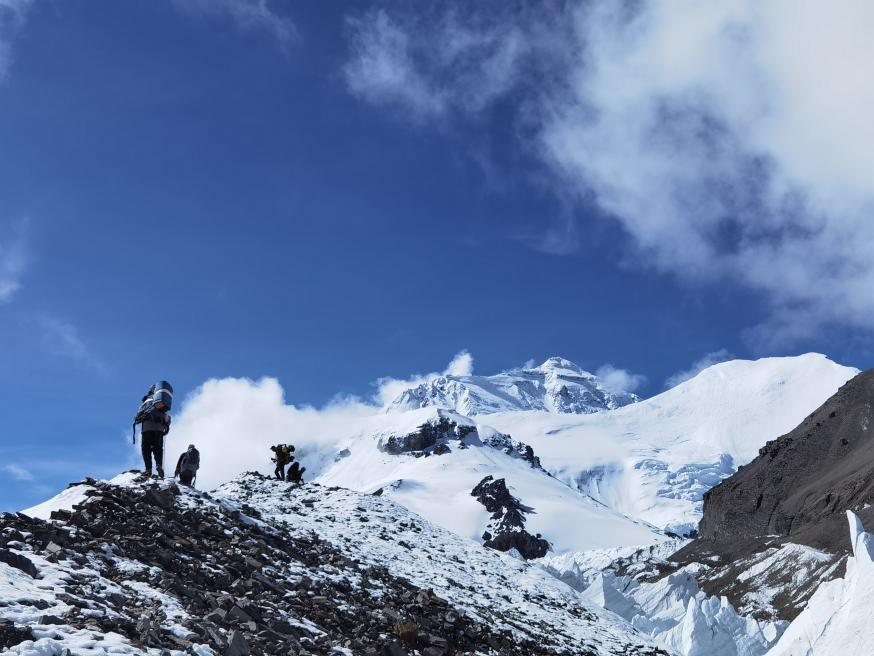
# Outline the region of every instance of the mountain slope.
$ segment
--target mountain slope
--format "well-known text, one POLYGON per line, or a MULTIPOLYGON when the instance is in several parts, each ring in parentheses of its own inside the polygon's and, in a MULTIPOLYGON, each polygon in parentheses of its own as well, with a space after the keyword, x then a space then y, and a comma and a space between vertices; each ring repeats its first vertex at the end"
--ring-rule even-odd
POLYGON ((757 605, 758 612, 791 619, 800 611, 821 582, 840 574, 850 546, 844 531, 845 511, 852 510, 868 523, 874 520, 874 435, 872 431, 872 401, 874 397, 874 370, 856 376, 792 431, 762 447, 758 458, 706 494, 700 538, 674 556, 682 562, 727 563, 711 567, 701 583, 705 589, 727 595, 737 605, 757 605), (743 575, 750 565, 758 571, 758 576, 743 575), (770 563, 766 568, 755 563, 770 563))
POLYGON ((488 415, 487 424, 532 446, 545 468, 559 479, 622 513, 684 536, 695 530, 702 513, 704 492, 753 459, 766 441, 789 431, 859 371, 835 363, 816 353, 796 357, 768 358, 752 361, 737 360, 712 366, 694 378, 655 397, 615 410, 580 416, 535 412, 505 412, 488 415))
POLYGON ((664 539, 662 534, 644 523, 627 518, 554 478, 541 468, 536 453, 506 435, 454 413, 433 408, 381 416, 365 426, 359 435, 346 442, 339 458, 316 479, 320 484, 341 486, 365 492, 377 491, 439 525, 465 537, 480 540, 494 514, 473 495, 474 488, 488 476, 495 480, 503 479, 510 491, 525 507, 525 526, 532 535, 540 534, 558 551, 647 544, 664 539))
POLYGON ((488 654, 663 654, 621 620, 583 603, 576 592, 536 568, 435 527, 387 499, 313 485, 302 489, 257 475, 243 476, 222 487, 215 496, 126 473, 109 482, 86 480, 37 509, 44 518, 6 514, 0 520, 0 650, 20 656, 123 654, 230 656, 266 654, 419 654, 431 656, 461 652, 488 654))
POLYGON ((640 400, 632 393, 608 390, 600 379, 564 358, 551 357, 538 367, 511 370, 490 376, 475 376, 445 375, 429 380, 403 392, 386 407, 388 412, 399 412, 427 407, 437 407, 452 410, 466 416, 472 416, 497 412, 536 410, 553 413, 586 414, 621 407, 640 400))

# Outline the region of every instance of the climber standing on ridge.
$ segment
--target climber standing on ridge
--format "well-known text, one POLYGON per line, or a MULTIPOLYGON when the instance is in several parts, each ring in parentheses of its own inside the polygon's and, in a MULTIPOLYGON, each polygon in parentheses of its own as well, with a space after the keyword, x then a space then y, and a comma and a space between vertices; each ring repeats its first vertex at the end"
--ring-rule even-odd
POLYGON ((141 405, 134 420, 134 441, 136 424, 141 424, 141 447, 144 464, 144 474, 148 476, 152 475, 152 458, 154 457, 155 464, 159 478, 164 478, 163 457, 164 438, 169 431, 171 420, 169 412, 172 405, 173 387, 166 381, 161 381, 152 386, 144 397, 141 405))
POLYGON ((187 486, 191 486, 194 479, 199 468, 200 458, 199 452, 193 444, 190 444, 185 452, 181 454, 177 462, 174 476, 179 478, 180 482, 187 486))
POLYGON ((275 456, 270 460, 276 464, 274 473, 276 478, 279 480, 286 480, 285 470, 285 466, 295 459, 292 453, 294 450, 294 446, 282 444, 269 447, 275 456))

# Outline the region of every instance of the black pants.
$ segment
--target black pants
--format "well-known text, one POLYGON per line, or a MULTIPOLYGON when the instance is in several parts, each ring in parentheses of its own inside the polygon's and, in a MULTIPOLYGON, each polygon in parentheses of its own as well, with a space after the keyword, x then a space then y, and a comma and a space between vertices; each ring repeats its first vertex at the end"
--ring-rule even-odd
POLYGON ((274 474, 275 474, 276 478, 280 480, 285 480, 285 466, 289 463, 285 462, 277 462, 274 474))
POLYGON ((194 477, 195 472, 189 471, 180 471, 179 475, 179 479, 181 483, 185 485, 190 486, 194 477))
POLYGON ((163 433, 156 431, 148 431, 142 433, 141 442, 145 470, 152 471, 152 455, 154 458, 156 467, 161 474, 163 471, 163 433))

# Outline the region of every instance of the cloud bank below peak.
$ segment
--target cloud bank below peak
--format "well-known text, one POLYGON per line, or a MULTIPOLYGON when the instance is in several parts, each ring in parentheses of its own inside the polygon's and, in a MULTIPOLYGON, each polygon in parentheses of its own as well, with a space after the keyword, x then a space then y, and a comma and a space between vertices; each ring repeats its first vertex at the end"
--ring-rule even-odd
POLYGON ((874 26, 874 5, 854 0, 835 7, 809 1, 729 2, 614 3, 600 0, 589 3, 556 3, 550 12, 517 11, 503 3, 445 4, 430 17, 392 3, 350 19, 350 56, 344 70, 349 91, 370 104, 393 107, 418 122, 479 120, 499 100, 517 107, 517 120, 525 126, 524 147, 533 149, 564 194, 587 204, 594 200, 604 216, 622 225, 637 261, 691 284, 728 280, 759 292, 769 303, 769 320, 748 334, 758 348, 765 349, 805 340, 830 324, 865 329, 874 328, 874 219, 874 131, 866 111, 874 102, 874 82, 867 65, 874 57, 874 43, 866 37, 874 26))

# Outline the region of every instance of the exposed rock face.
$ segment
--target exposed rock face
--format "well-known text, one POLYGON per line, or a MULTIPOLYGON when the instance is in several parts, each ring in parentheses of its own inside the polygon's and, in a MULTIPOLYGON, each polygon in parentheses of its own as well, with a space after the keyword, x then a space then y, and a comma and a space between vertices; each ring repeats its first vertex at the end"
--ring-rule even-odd
POLYGON ((863 522, 874 518, 874 510, 860 508, 874 499, 874 423, 871 418, 874 399, 874 370, 858 375, 790 433, 765 445, 754 461, 705 495, 704 515, 699 528, 702 539, 723 542, 772 535, 783 536, 796 542, 835 553, 847 553, 850 547, 844 526, 846 510, 859 507, 863 522))
POLYGON ((769 586, 781 591, 772 600, 776 615, 784 619, 794 618, 821 581, 842 575, 842 564, 850 549, 845 530, 845 512, 852 509, 866 522, 874 524, 874 423, 871 412, 874 401, 874 369, 856 376, 791 432, 764 445, 756 459, 704 495, 704 514, 700 524, 700 538, 673 557, 683 562, 700 561, 714 566, 702 587, 711 594, 725 594, 740 609, 758 588, 769 586), (771 563, 758 578, 742 574, 758 563, 771 563))
POLYGON ((444 444, 451 440, 459 441, 476 431, 475 425, 460 424, 449 417, 439 413, 435 420, 424 423, 414 431, 403 435, 390 435, 380 439, 379 448, 385 452, 394 455, 405 453, 427 453, 440 443, 444 444))
POLYGON ((539 535, 533 536, 525 530, 525 513, 530 512, 518 499, 511 495, 503 478, 496 480, 489 474, 471 492, 486 508, 493 515, 483 536, 485 546, 501 551, 516 549, 526 560, 544 557, 549 549, 549 543, 539 535))
MULTIPOLYGON (((411 454, 418 457, 450 453, 453 447, 463 449, 473 446, 483 445, 502 451, 508 455, 525 460, 534 468, 542 469, 539 458, 535 456, 533 448, 522 442, 513 440, 511 436, 486 427, 478 427, 467 418, 437 409, 435 416, 408 433, 383 435, 379 437, 378 448, 382 451, 392 455, 411 454)), ((349 449, 345 449, 336 456, 335 462, 350 454, 349 449)))

